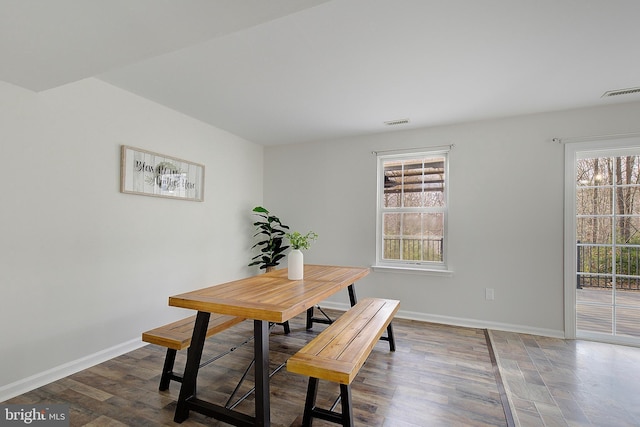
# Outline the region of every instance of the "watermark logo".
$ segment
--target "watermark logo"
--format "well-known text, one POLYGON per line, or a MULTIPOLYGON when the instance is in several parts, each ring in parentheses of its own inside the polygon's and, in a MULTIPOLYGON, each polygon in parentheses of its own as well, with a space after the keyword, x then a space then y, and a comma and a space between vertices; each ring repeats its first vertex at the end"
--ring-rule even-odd
POLYGON ((69 405, 65 404, 41 404, 31 405, 10 404, 6 405, 0 405, 0 427, 11 426, 20 426, 27 425, 43 427, 69 427, 69 405))

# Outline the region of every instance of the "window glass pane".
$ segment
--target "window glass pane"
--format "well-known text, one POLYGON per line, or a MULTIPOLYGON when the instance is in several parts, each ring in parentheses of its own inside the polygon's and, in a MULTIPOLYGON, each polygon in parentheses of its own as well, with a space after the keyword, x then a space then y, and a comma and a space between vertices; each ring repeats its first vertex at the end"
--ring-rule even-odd
POLYGON ((403 160, 390 160, 384 162, 384 207, 439 207, 444 206, 444 168, 445 160, 443 156, 435 158, 419 158, 403 160))
POLYGON ((424 163, 422 159, 416 159, 414 160, 408 160, 404 162, 403 175, 403 194, 404 206, 409 207, 420 207, 424 206, 424 184, 425 176, 424 163))
POLYGON ((400 259, 401 250, 400 247, 401 241, 400 236, 401 214, 391 213, 387 213, 383 215, 383 259, 400 259))
MULTIPOLYGON (((387 188, 385 188, 383 200, 383 206, 386 208, 401 208, 402 195, 400 191, 393 191, 387 192, 387 188)), ((385 181, 385 187, 388 185, 385 181)))
POLYGON ((421 220, 421 213, 404 213, 402 217, 402 236, 405 238, 415 238, 419 239, 421 236, 422 227, 421 220))
POLYGON ((425 207, 444 207, 446 202, 444 198, 444 187, 442 186, 438 188, 433 190, 428 190, 425 194, 425 207))
POLYGON ((403 250, 402 255, 402 259, 404 260, 421 261, 421 236, 422 232, 421 213, 404 213, 402 219, 402 246, 403 250))
POLYGON ((402 197, 403 166, 403 161, 393 160, 395 161, 384 161, 384 207, 401 207, 402 197))
POLYGON ((576 220, 577 227, 576 232, 577 240, 582 243, 605 244, 612 244, 612 229, 611 231, 612 218, 608 217, 578 217, 576 220))
POLYGON ((444 194, 445 172, 445 157, 438 157, 436 158, 429 158, 424 160, 424 180, 425 202, 425 206, 430 207, 443 206, 445 205, 444 194))
POLYGON ((444 222, 444 215, 441 213, 427 213, 422 216, 422 224, 423 233, 422 231, 423 249, 422 247, 424 261, 443 261, 444 222))
POLYGON ((403 194, 403 202, 405 207, 424 207, 424 193, 418 190, 414 190, 416 191, 410 189, 410 184, 405 183, 405 191, 403 194))

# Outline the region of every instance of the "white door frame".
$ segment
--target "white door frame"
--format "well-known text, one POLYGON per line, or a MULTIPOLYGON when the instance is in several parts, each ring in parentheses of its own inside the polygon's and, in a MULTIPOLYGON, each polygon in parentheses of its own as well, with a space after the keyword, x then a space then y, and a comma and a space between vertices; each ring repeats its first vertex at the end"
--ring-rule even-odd
POLYGON ((630 154, 629 150, 637 151, 640 146, 640 137, 635 135, 627 137, 599 138, 595 140, 586 140, 565 144, 565 178, 564 201, 564 307, 565 339, 576 339, 576 299, 577 271, 576 258, 577 254, 576 239, 576 209, 575 205, 576 195, 576 185, 575 181, 576 171, 576 161, 579 152, 601 152, 605 156, 630 154))

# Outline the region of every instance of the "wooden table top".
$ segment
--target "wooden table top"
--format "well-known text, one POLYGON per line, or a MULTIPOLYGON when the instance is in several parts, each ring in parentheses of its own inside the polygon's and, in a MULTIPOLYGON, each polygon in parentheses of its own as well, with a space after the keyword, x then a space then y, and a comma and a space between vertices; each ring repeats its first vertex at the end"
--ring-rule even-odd
POLYGON ((369 268, 316 265, 304 265, 304 280, 288 280, 287 269, 283 269, 217 285, 169 297, 169 305, 194 310, 238 316, 246 318, 280 323, 288 320, 369 274, 369 268))

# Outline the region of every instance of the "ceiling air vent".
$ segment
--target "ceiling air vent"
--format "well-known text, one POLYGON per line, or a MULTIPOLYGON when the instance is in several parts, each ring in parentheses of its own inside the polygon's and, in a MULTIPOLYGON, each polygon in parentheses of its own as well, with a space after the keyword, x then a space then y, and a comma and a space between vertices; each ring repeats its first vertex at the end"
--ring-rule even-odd
POLYGON ((640 87, 636 87, 634 88, 630 88, 615 90, 605 92, 601 97, 602 98, 616 96, 623 95, 627 95, 636 93, 640 93, 640 87))
POLYGON ((388 126, 393 126, 397 125, 408 124, 409 123, 409 119, 407 118, 403 119, 396 119, 398 120, 385 121, 384 124, 388 126))

